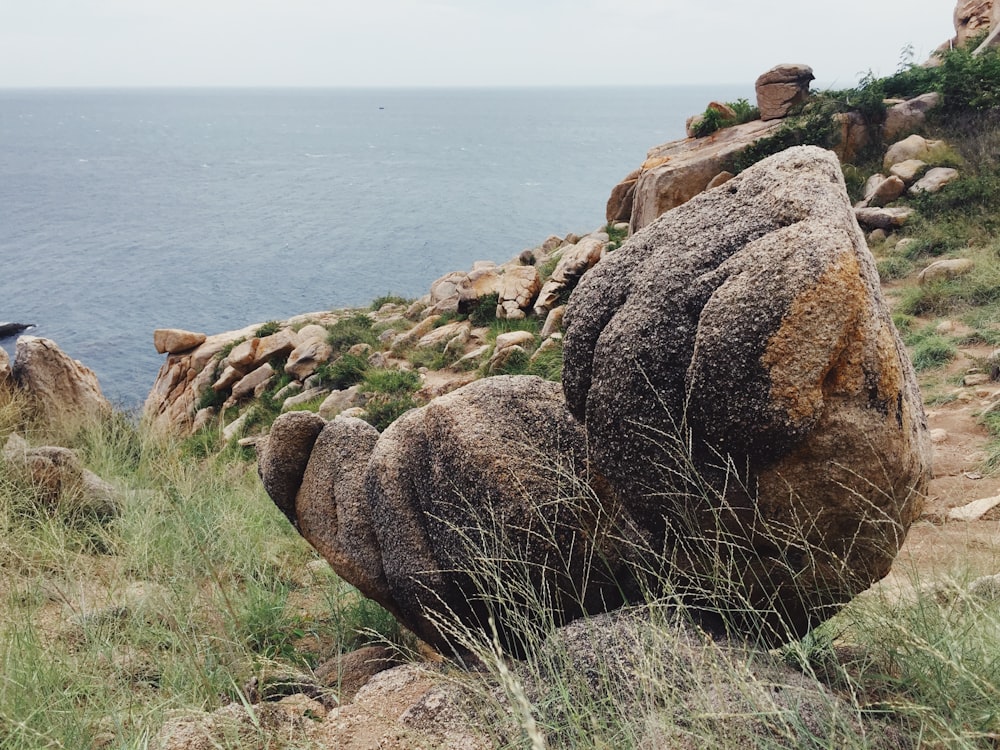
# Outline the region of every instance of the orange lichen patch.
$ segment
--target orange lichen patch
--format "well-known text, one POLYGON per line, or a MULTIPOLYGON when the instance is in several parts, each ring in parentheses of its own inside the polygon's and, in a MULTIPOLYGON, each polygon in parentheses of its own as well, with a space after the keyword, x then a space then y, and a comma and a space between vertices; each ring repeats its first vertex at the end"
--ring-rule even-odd
POLYGON ((856 392, 863 387, 864 377, 856 333, 865 304, 866 291, 860 273, 859 262, 852 251, 840 252, 827 270, 808 288, 794 299, 779 329, 769 340, 762 361, 769 372, 772 385, 770 395, 772 402, 781 406, 793 423, 809 422, 816 418, 823 406, 824 398, 832 393, 856 392))
POLYGON ((658 167, 668 163, 672 160, 670 156, 665 156, 663 157, 653 157, 646 160, 643 164, 641 169, 644 171, 658 167))

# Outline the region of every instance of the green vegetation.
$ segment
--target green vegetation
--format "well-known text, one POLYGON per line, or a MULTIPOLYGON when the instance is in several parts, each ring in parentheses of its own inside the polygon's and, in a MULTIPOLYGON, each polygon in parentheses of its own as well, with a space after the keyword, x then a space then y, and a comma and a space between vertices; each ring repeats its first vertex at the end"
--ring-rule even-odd
POLYGON ((734 102, 727 102, 726 105, 735 113, 735 117, 727 117, 718 109, 711 106, 707 107, 691 130, 696 138, 704 137, 721 129, 755 120, 760 118, 760 111, 756 106, 752 105, 743 97, 734 102))
POLYGON ((469 313, 468 318, 472 325, 477 327, 490 326, 496 319, 496 309, 499 303, 499 293, 492 293, 479 298, 476 302, 475 306, 469 313))
POLYGON ((357 313, 328 326, 327 342, 333 349, 335 353, 342 353, 356 344, 364 343, 374 347, 378 344, 377 336, 373 328, 373 321, 366 313, 357 313))
POLYGON ((261 325, 255 332, 254 336, 257 338, 263 338, 277 333, 282 327, 280 322, 271 320, 261 325))
POLYGON ((949 339, 933 331, 933 327, 929 326, 921 330, 904 336, 907 346, 911 348, 911 358, 917 372, 941 366, 951 361, 957 353, 956 345, 949 339))
POLYGON ((330 362, 324 363, 316 370, 315 374, 318 378, 321 385, 334 390, 341 390, 352 386, 362 381, 368 369, 368 364, 365 358, 349 354, 345 354, 330 362))
POLYGON ((374 298, 370 306, 370 310, 375 313, 382 308, 386 304, 405 305, 410 305, 413 300, 397 295, 391 294, 388 294, 374 298))

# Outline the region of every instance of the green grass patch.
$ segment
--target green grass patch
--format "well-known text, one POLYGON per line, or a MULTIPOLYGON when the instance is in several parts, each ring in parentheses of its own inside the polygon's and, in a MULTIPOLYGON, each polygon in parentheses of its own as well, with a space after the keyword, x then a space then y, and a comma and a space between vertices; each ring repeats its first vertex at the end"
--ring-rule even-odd
POLYGON ((412 300, 398 295, 391 294, 387 294, 375 298, 371 303, 370 308, 371 311, 376 312, 382 308, 385 304, 404 305, 409 306, 412 302, 412 300))
POLYGON ((952 360, 957 355, 957 349, 953 341, 935 332, 930 325, 920 330, 904 335, 904 341, 911 350, 911 359, 916 370, 922 371, 942 366, 952 360))
POLYGON ((318 378, 321 385, 334 390, 342 390, 363 381, 369 369, 368 363, 365 358, 349 354, 345 354, 330 362, 321 364, 314 373, 318 378))
POLYGON ((420 375, 413 371, 394 369, 372 369, 367 372, 362 382, 363 391, 379 394, 396 395, 411 393, 417 390, 420 386, 420 375))
POLYGON ((373 321, 366 313, 358 313, 336 322, 328 327, 327 343, 333 348, 335 354, 342 353, 357 343, 365 343, 373 347, 378 347, 377 335, 373 329, 373 321))

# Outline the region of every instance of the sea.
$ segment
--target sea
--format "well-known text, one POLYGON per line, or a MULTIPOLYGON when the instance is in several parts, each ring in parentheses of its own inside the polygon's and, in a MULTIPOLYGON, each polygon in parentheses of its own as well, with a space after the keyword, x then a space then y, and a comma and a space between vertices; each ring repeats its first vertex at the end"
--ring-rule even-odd
MULTIPOLYGON (((0 90, 0 321, 34 323, 29 334, 48 338, 96 372, 105 395, 124 410, 139 410, 164 359, 153 347, 153 330, 165 327, 215 333, 312 311, 367 305, 379 295, 421 296, 434 279, 482 260, 503 262, 552 235, 590 232, 605 224, 605 203, 615 183, 641 164, 650 147, 684 136, 684 121, 712 101, 754 96, 743 86, 712 87, 460 89, 265 89, 0 90)), ((13 360, 15 338, 0 340, 13 360)))

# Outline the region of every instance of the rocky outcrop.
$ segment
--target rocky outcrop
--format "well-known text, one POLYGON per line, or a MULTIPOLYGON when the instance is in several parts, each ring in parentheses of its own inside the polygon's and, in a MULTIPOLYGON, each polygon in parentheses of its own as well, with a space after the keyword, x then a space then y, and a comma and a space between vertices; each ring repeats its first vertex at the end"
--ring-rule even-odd
POLYGON ((768 122, 758 120, 719 130, 705 138, 676 141, 656 147, 648 152, 635 186, 630 227, 632 233, 647 225, 664 212, 682 204, 701 192, 720 172, 732 170, 735 157, 753 143, 775 132, 782 124, 780 120, 768 122))
POLYGON ((814 80, 812 68, 806 65, 794 64, 781 64, 760 75, 755 82, 757 105, 760 110, 762 121, 784 118, 794 106, 803 102, 808 98, 810 81, 814 80))
POLYGON ((746 617, 745 628, 778 639, 802 633, 885 574, 919 508, 929 472, 929 441, 914 374, 882 300, 875 266, 852 214, 838 162, 828 151, 800 146, 767 159, 725 185, 670 212, 605 259, 581 281, 567 309, 563 385, 571 412, 586 425, 593 463, 615 487, 633 517, 642 518, 654 549, 665 550, 671 569, 665 573, 708 607, 762 613, 746 617))
POLYGON ((919 128, 925 123, 928 112, 940 104, 941 95, 935 91, 894 104, 887 109, 885 121, 882 130, 882 137, 887 142, 896 140, 899 136, 911 133, 919 128))
POLYGON ((613 189, 606 206, 606 219, 609 223, 620 222, 628 222, 631 216, 633 208, 633 202, 636 184, 641 171, 637 169, 631 172, 617 185, 613 189))
POLYGON ((187 331, 180 329, 155 329, 154 334, 154 346, 159 354, 169 353, 174 354, 184 352, 202 344, 207 338, 205 334, 187 331))
POLYGON ((522 646, 517 630, 481 598, 508 594, 494 587, 515 586, 532 598, 529 611, 518 614, 536 628, 621 604, 629 576, 618 569, 620 531, 630 525, 611 497, 584 490, 587 477, 587 447, 583 429, 566 411, 558 384, 527 376, 503 376, 476 381, 400 418, 381 435, 360 420, 339 418, 327 423, 318 417, 292 414, 278 418, 260 453, 261 480, 274 501, 341 576, 381 604, 424 640, 447 652, 461 649, 463 633, 488 632, 487 618, 494 613, 504 646, 516 652, 522 646))
POLYGON ((95 373, 80 362, 69 357, 51 340, 30 336, 22 336, 17 340, 14 363, 10 371, 18 388, 29 396, 35 418, 43 432, 62 433, 72 432, 84 424, 106 417, 111 411, 111 405, 104 396, 95 373))
POLYGON ((955 46, 964 46, 971 39, 988 32, 997 24, 994 18, 996 10, 994 0, 958 0, 953 15, 953 21, 956 34, 954 41, 955 46))

